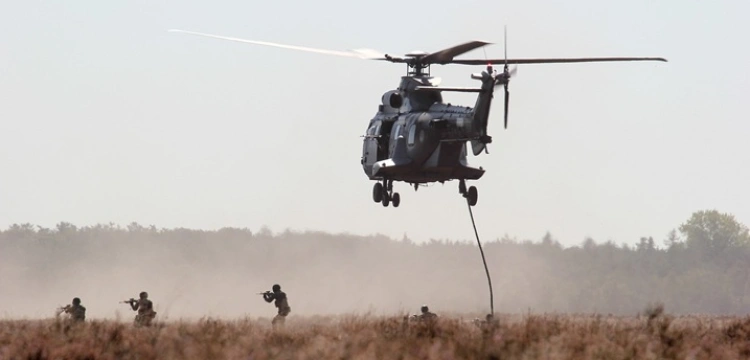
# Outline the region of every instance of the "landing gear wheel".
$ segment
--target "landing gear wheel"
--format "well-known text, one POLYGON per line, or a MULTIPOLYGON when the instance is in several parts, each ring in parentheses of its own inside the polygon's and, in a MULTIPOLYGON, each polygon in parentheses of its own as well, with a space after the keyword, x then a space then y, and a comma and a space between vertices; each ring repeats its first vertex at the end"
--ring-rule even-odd
POLYGON ((468 202, 470 206, 475 206, 478 200, 478 193, 476 187, 472 186, 470 186, 466 195, 466 197, 468 202))
POLYGON ((390 198, 388 194, 387 193, 383 193, 382 199, 381 202, 383 206, 384 207, 388 207, 390 202, 390 198))
POLYGON ((374 202, 381 202, 383 197, 384 192, 383 189, 383 185, 379 182, 374 184, 373 189, 373 198, 374 202))
POLYGON ((400 197, 399 193, 393 193, 391 201, 392 201, 393 207, 398 207, 400 203, 400 197))

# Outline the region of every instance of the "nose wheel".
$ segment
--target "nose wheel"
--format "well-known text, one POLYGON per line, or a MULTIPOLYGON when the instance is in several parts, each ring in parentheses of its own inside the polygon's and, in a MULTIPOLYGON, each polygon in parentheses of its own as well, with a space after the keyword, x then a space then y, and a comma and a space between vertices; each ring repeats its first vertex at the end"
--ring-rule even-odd
POLYGON ((379 182, 374 184, 373 189, 373 202, 380 202, 384 207, 388 207, 391 203, 394 207, 398 207, 400 204, 400 194, 393 191, 393 181, 383 180, 382 184, 379 182))
POLYGON ((466 185, 465 180, 461 179, 459 183, 459 192, 463 197, 467 199, 468 204, 471 206, 475 206, 478 200, 478 192, 475 186, 471 186, 467 189, 466 185))

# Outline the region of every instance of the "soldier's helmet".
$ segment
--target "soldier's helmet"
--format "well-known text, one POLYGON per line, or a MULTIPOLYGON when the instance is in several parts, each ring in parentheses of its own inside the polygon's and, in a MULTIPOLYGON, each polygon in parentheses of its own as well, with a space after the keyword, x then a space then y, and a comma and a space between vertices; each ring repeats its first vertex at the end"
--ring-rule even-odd
POLYGON ((275 283, 272 287, 272 290, 275 292, 277 292, 281 290, 281 289, 280 285, 276 284, 275 283))
POLYGON ((80 305, 81 301, 80 298, 77 297, 72 300, 73 305, 80 305))
POLYGON ((421 308, 421 312, 423 313, 427 313, 429 310, 428 306, 427 305, 423 305, 421 308))
POLYGON ((143 291, 145 292, 142 292, 139 294, 140 298, 144 299, 148 297, 148 296, 147 292, 143 291))

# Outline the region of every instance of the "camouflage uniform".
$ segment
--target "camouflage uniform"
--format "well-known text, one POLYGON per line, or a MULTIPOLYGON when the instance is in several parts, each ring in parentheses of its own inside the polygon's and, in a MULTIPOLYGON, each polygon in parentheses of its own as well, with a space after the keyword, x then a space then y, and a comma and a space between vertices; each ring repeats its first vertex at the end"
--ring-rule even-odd
POLYGON ((273 318, 272 323, 274 327, 278 325, 283 325, 285 321, 286 316, 290 313, 291 309, 288 303, 287 296, 284 292, 283 293, 278 285, 274 285, 274 292, 267 292, 263 294, 264 300, 269 303, 273 301, 275 305, 278 309, 278 314, 273 318))
POLYGON ((152 322, 156 315, 156 313, 153 309, 153 305, 152 301, 147 299, 145 296, 141 296, 138 300, 131 302, 131 308, 135 311, 139 311, 135 318, 134 323, 137 326, 150 326, 152 322))
POLYGON ((434 313, 430 312, 426 305, 421 307, 421 314, 408 315, 404 317, 405 324, 410 322, 413 323, 427 323, 431 324, 438 320, 438 316, 434 313))
POLYGON ((74 322, 81 322, 85 321, 85 315, 86 309, 84 306, 80 305, 80 301, 72 303, 72 305, 68 305, 63 308, 63 311, 67 314, 69 314, 69 318, 74 322))
POLYGON ((425 304, 421 309, 421 315, 415 315, 415 318, 421 321, 436 321, 438 316, 434 313, 430 312, 428 307, 425 304))
POLYGON ((437 315, 434 313, 427 311, 419 315, 420 320, 427 321, 432 321, 437 320, 437 315))

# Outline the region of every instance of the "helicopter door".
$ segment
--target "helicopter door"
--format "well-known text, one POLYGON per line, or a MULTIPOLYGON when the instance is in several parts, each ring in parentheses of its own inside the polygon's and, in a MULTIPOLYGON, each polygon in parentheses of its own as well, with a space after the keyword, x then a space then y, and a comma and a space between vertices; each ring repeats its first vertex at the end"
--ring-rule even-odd
POLYGON ((367 174, 371 173, 372 166, 378 159, 379 138, 381 125, 380 121, 374 121, 370 126, 364 139, 362 163, 364 169, 367 174))

